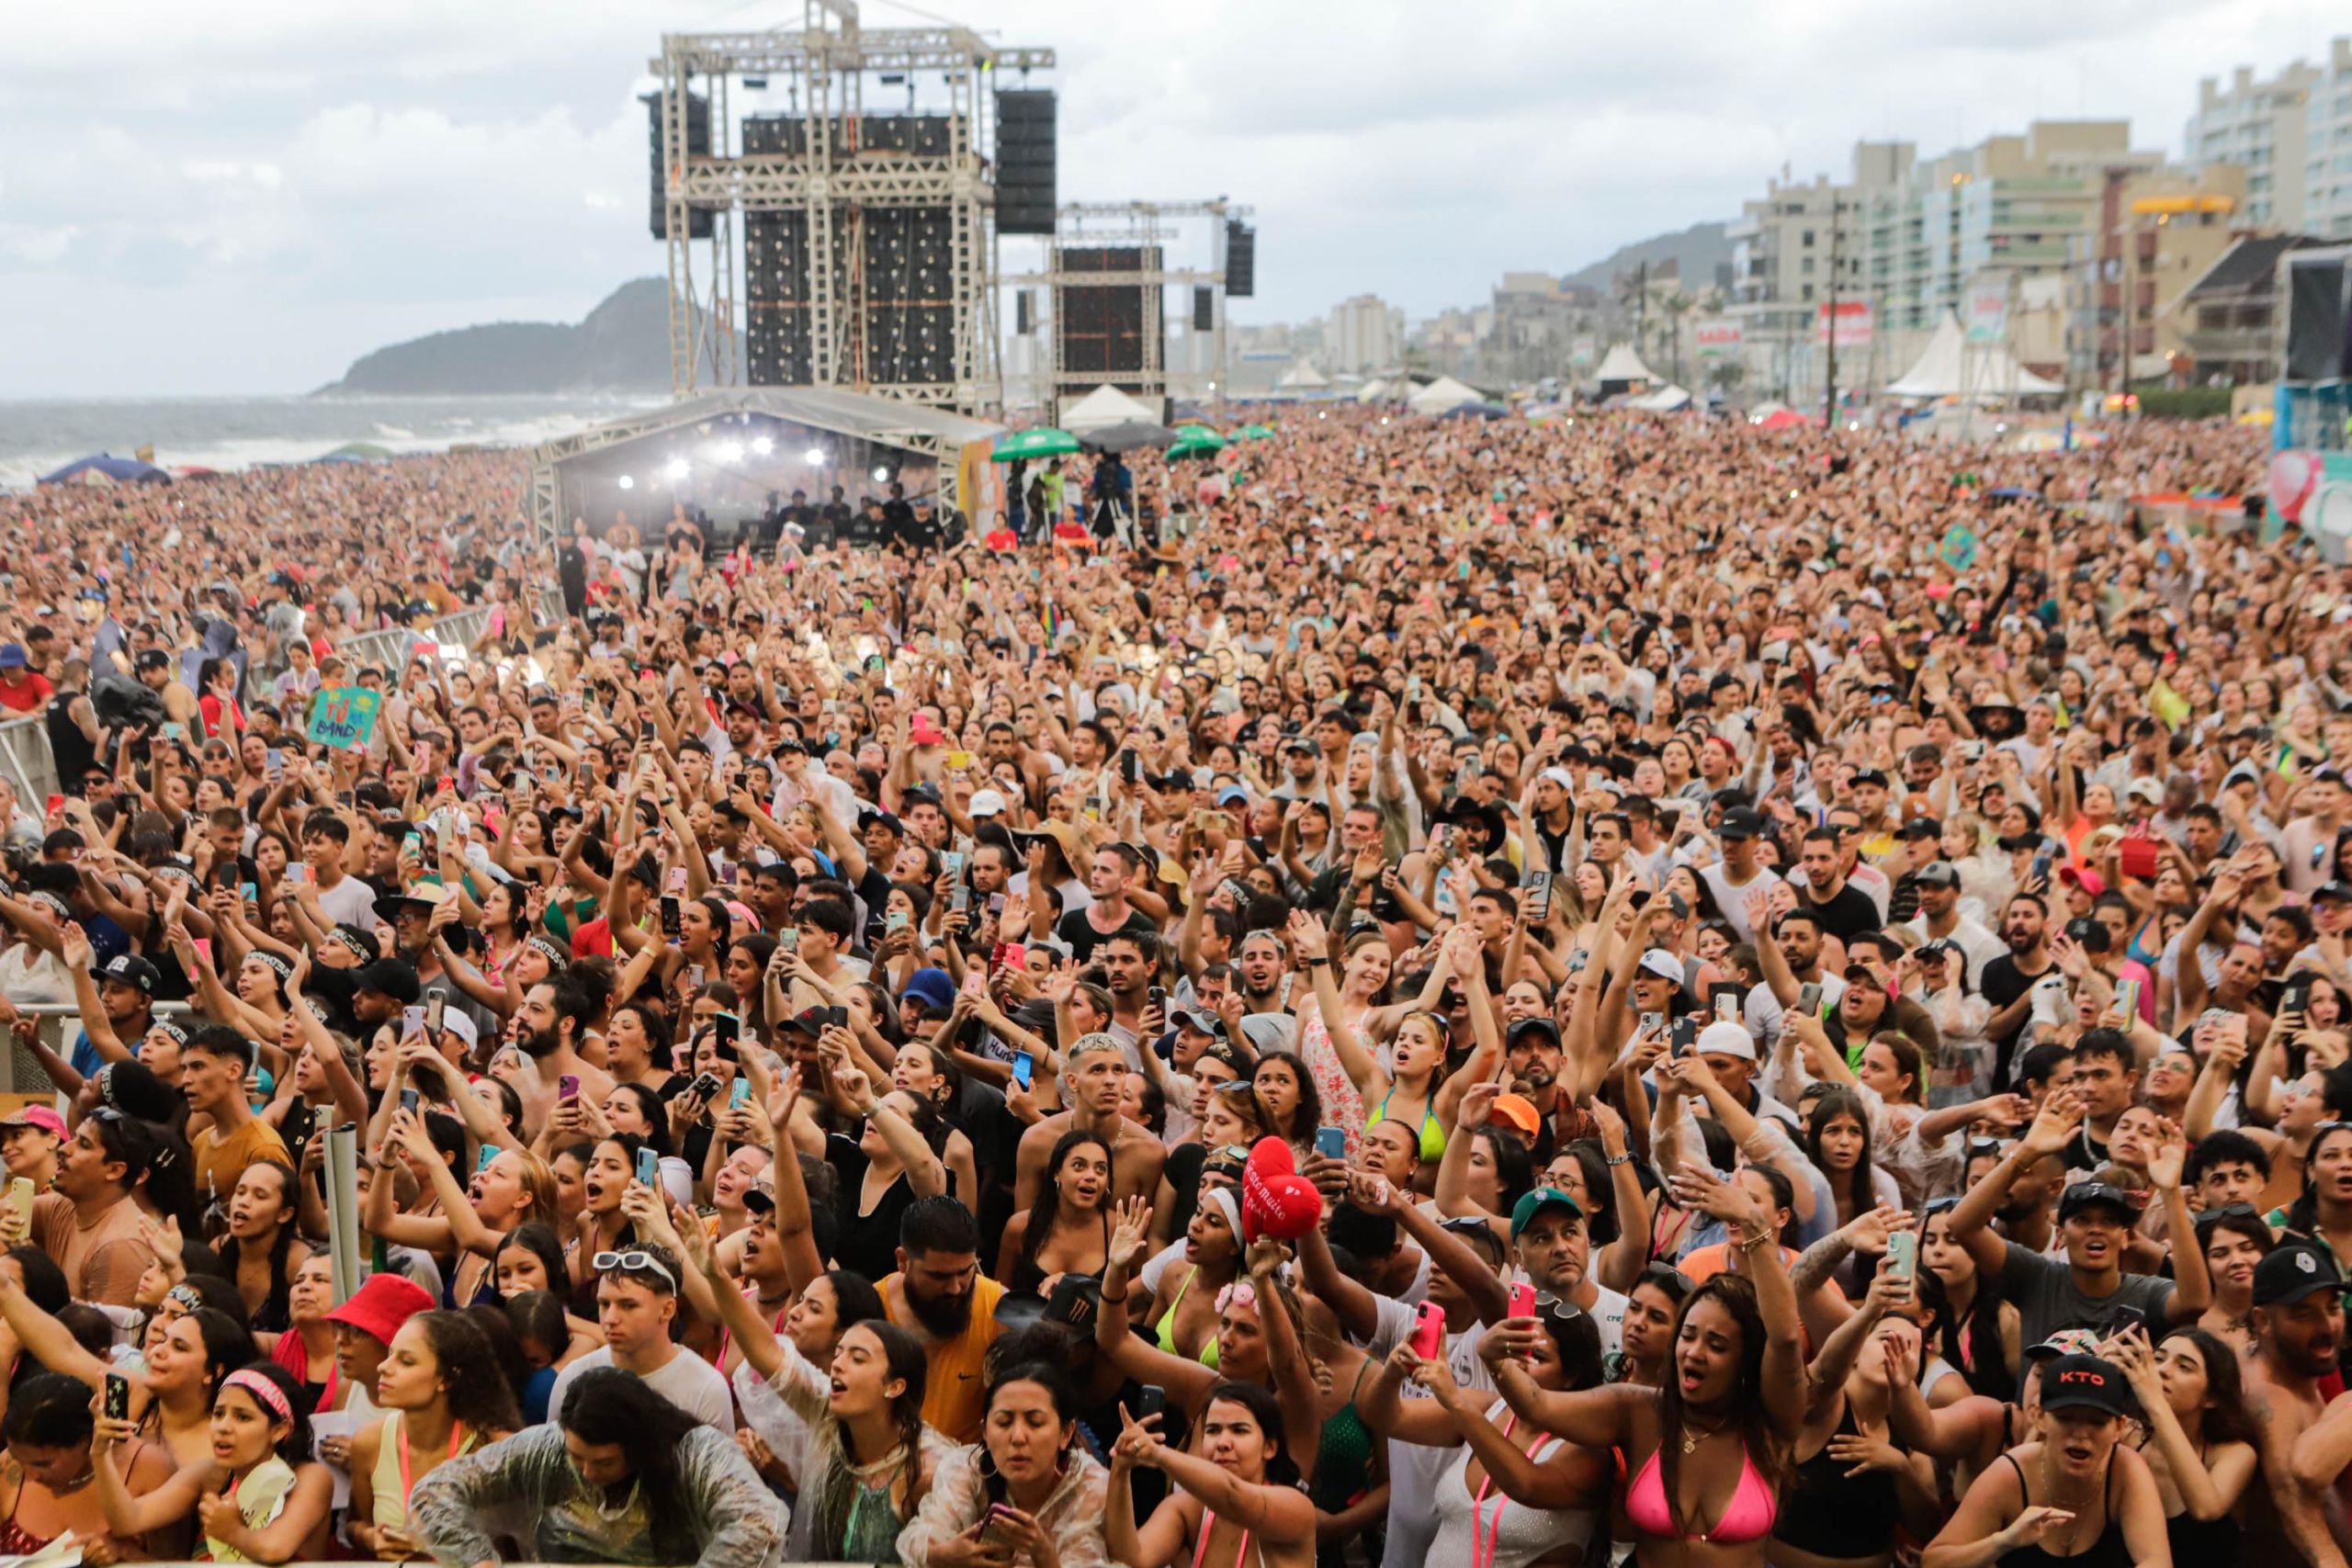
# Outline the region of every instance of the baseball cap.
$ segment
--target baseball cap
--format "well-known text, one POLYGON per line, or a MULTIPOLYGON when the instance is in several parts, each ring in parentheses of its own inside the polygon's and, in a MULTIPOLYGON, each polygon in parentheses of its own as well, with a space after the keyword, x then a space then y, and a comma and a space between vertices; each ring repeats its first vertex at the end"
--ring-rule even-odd
POLYGON ((2129 1416, 2135 1407, 2121 1371, 2112 1362, 2092 1354, 2064 1354, 2049 1362, 2042 1370, 2040 1400, 2042 1410, 2086 1409, 2110 1416, 2129 1416))
POLYGON ((1722 1055, 1754 1061, 1757 1055, 1754 1040, 1745 1025, 1725 1021, 1718 1021, 1704 1027, 1697 1036, 1692 1048, 1700 1055, 1722 1055))
POLYGON ((935 967, 925 967, 911 974, 899 995, 901 1001, 911 998, 934 1010, 945 1011, 953 1007, 956 997, 955 982, 945 970, 935 967))
POLYGON ((1637 967, 1642 972, 1679 984, 1683 978, 1682 962, 1668 950, 1653 948, 1645 951, 1637 967))
POLYGON ((2095 1356, 2099 1340, 2098 1333, 2090 1329, 2071 1327, 2054 1330, 2044 1339, 2026 1348, 2022 1355, 2029 1360, 2069 1355, 2095 1356))
POLYGON ((974 818, 989 818, 1003 814, 1006 809, 1006 801, 1000 792, 993 790, 980 790, 974 793, 968 804, 967 814, 974 818))
POLYGON ((2127 1224, 2136 1220, 2140 1211, 2131 1195, 2120 1187, 2102 1181, 2077 1182, 2067 1188, 2060 1199, 2057 1216, 2063 1221, 2090 1205, 2104 1203, 2113 1208, 2127 1224))
POLYGON ((1540 1212, 1547 1208, 1565 1207, 1578 1219, 1585 1218, 1585 1212, 1574 1197, 1560 1189, 1547 1185, 1532 1190, 1521 1196, 1514 1205, 1510 1219, 1510 1235, 1514 1242, 1540 1212))
POLYGON ((27 653, 23 646, 15 642, 0 646, 0 669, 19 669, 27 667, 28 661, 27 653))
POLYGON ((2258 1260, 2253 1275, 2253 1304, 2259 1306, 2290 1304, 2323 1290, 2347 1290, 2331 1253, 2312 1241, 2298 1240, 2282 1244, 2258 1260))
POLYGON ((177 1089, 163 1081, 151 1068, 134 1060, 121 1060, 103 1065, 98 1075, 99 1096, 104 1104, 135 1118, 160 1123, 170 1120, 185 1100, 177 1089))
POLYGON ((1498 1122, 1510 1126, 1527 1138, 1533 1139, 1541 1128, 1542 1115, 1533 1103, 1522 1096, 1513 1093, 1505 1093, 1496 1098, 1490 1117, 1490 1123, 1498 1122))
POLYGON ((109 960, 101 972, 101 978, 133 987, 146 996, 153 997, 160 982, 160 971, 152 961, 135 953, 121 953, 109 960))
POLYGON ((1736 807, 1724 812, 1718 831, 1719 838, 1746 840, 1761 836, 1765 828, 1761 815, 1747 807, 1736 807))
POLYGON ((354 991, 371 991, 389 997, 404 1006, 415 1005, 422 994, 421 982, 414 967, 401 959, 383 958, 366 964, 353 976, 354 991))
POLYGON ((1937 818, 1922 817, 1911 819, 1898 828, 1896 836, 1900 839, 1939 839, 1942 831, 1942 824, 1937 818))
POLYGON ((1957 889, 1960 886, 1961 880, 1956 869, 1947 861, 1935 861, 1922 867, 1915 874, 1914 880, 1919 886, 1957 889))
POLYGON ((2315 888, 2310 895, 2311 901, 2315 903, 2324 899, 2343 902, 2352 902, 2352 885, 2338 881, 2329 881, 2315 888))
POLYGON ((1559 1030, 1555 1022, 1549 1017, 1537 1015, 1521 1019, 1510 1024, 1506 1032, 1506 1043, 1514 1045, 1524 1040, 1539 1035, 1547 1039, 1555 1047, 1561 1043, 1559 1030))
POLYGON ((0 1121, 0 1128, 33 1127, 51 1134, 62 1140, 68 1135, 62 1117, 53 1107, 43 1104, 32 1104, 21 1108, 14 1113, 0 1121))

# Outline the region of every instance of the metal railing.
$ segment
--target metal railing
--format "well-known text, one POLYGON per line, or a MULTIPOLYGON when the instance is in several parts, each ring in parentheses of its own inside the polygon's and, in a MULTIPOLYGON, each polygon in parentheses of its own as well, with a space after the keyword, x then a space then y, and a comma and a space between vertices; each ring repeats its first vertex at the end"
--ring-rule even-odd
MULTIPOLYGON (((72 1002, 18 1002, 15 1005, 19 1015, 37 1020, 41 1042, 62 1058, 70 1058, 70 1041, 80 1025, 81 1010, 72 1002)), ((39 1093, 55 1089, 37 1057, 11 1036, 9 1050, 0 1056, 0 1093, 39 1093)), ((153 1003, 152 1010, 156 1017, 187 1016, 193 1010, 187 1002, 165 1001, 153 1003)))
MULTIPOLYGON (((61 792, 43 714, 0 722, 0 765, 18 793, 20 806, 27 814, 39 818, 48 795, 61 792)), ((7 824, 0 823, 0 833, 5 833, 7 824)))

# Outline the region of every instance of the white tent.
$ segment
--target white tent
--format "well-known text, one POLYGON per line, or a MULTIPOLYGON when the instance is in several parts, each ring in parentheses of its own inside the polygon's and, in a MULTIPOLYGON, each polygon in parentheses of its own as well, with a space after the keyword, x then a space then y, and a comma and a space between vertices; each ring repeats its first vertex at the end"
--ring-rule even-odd
POLYGON ((1609 349, 1596 373, 1596 380, 1601 384, 1640 382, 1655 384, 1663 381, 1643 363, 1635 350, 1629 344, 1618 343, 1609 349))
POLYGON ((1925 399, 1962 396, 1981 400, 2061 393, 2063 387, 2025 370, 2001 343, 1969 345, 1954 313, 1946 310, 1927 348, 1906 374, 1884 389, 1884 395, 1896 398, 1925 399))
POLYGON ((1670 384, 1646 395, 1630 399, 1625 406, 1650 412, 1673 412, 1685 407, 1691 401, 1691 393, 1679 386, 1670 384))
POLYGON ((1295 364, 1281 376, 1277 382, 1278 389, 1321 389, 1330 386, 1329 381, 1308 363, 1303 361, 1295 364))
POLYGON ((1058 426, 1075 436, 1125 422, 1161 423, 1161 411, 1108 385, 1102 385, 1063 411, 1058 426))
POLYGON ((1415 412, 1426 415, 1442 414, 1455 409, 1486 400, 1478 391, 1450 377, 1441 377, 1436 380, 1415 391, 1407 399, 1408 406, 1415 412))
POLYGON ((1390 387, 1385 379, 1375 378, 1360 387, 1355 393, 1355 400, 1361 404, 1375 403, 1388 399, 1392 395, 1390 387))

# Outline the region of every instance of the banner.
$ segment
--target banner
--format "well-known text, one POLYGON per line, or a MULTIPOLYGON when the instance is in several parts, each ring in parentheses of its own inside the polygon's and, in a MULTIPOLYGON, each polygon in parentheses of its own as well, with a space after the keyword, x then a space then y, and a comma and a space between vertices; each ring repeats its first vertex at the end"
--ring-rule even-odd
POLYGON ((2001 341, 2007 335, 2008 288, 2005 282, 1988 282, 1969 286, 1964 294, 1962 315, 1965 340, 1972 344, 1985 344, 2001 341))
POLYGON ((372 738, 382 699, 380 693, 356 687, 324 688, 314 694, 307 732, 309 741, 345 750, 364 750, 372 738))
POLYGON ((1702 359, 1726 357, 1738 355, 1744 344, 1744 322, 1735 319, 1714 318, 1698 321, 1693 329, 1697 355, 1702 359))
MULTIPOLYGON (((1834 343, 1838 348, 1865 348, 1871 343, 1873 328, 1873 308, 1866 301, 1842 301, 1834 307, 1836 322, 1834 343)), ((1813 335, 1816 343, 1831 341, 1832 306, 1826 302, 1817 308, 1813 335)))

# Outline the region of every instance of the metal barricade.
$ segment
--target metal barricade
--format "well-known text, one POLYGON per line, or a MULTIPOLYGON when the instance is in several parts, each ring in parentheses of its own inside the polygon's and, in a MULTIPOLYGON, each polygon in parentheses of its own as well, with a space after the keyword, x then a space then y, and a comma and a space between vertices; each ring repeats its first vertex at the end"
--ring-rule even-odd
MULTIPOLYGON (((72 1002, 16 1002, 18 1014, 38 1021, 41 1042, 61 1057, 70 1059, 72 1040, 79 1031, 80 1009, 72 1002)), ((0 1092, 16 1093, 41 1093, 54 1089, 40 1061, 11 1035, 8 1049, 0 1058, 0 1092)), ((182 1017, 193 1011, 187 1003, 165 1001, 153 1004, 152 1011, 159 1017, 182 1017)))
POLYGON ((39 818, 48 795, 61 792, 59 780, 43 716, 34 716, 0 723, 0 764, 17 791, 21 808, 28 815, 39 818))

